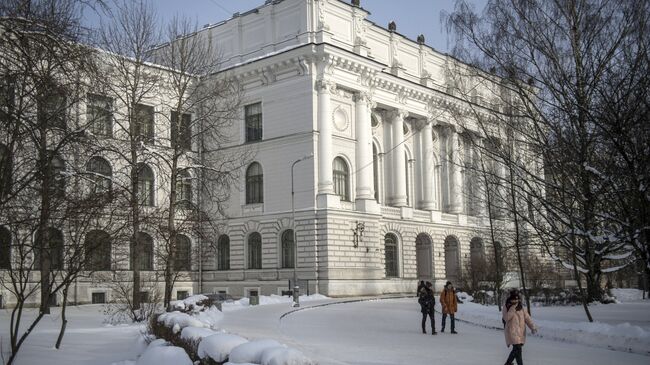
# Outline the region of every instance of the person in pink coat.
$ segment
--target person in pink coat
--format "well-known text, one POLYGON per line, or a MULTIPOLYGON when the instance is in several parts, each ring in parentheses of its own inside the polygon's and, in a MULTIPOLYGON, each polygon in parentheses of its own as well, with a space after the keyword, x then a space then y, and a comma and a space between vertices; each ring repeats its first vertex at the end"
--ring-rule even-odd
POLYGON ((526 336, 526 325, 530 328, 533 334, 537 333, 537 328, 533 322, 528 312, 524 309, 519 296, 518 292, 512 292, 506 301, 506 304, 503 308, 503 319, 505 323, 504 331, 506 344, 513 347, 505 364, 506 365, 512 365, 512 361, 516 359, 517 365, 523 365, 522 354, 522 348, 525 342, 526 336))

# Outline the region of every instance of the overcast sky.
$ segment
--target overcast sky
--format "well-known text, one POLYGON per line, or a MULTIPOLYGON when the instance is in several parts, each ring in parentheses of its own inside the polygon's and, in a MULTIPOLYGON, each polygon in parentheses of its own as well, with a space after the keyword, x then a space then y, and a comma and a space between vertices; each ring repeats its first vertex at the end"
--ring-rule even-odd
MULTIPOLYGON (((393 19, 396 23, 398 32, 414 40, 420 34, 424 34, 428 45, 442 52, 446 52, 451 48, 441 18, 441 11, 452 11, 456 0, 361 0, 361 6, 372 14, 368 18, 384 28, 393 19)), ((247 11, 263 4, 265 0, 150 0, 156 8, 159 18, 163 21, 177 14, 184 15, 196 20, 199 26, 210 23, 215 23, 232 17, 233 13, 247 11)), ((487 0, 467 0, 481 9, 487 0)), ((88 14, 87 21, 90 25, 98 23, 96 15, 88 14)))

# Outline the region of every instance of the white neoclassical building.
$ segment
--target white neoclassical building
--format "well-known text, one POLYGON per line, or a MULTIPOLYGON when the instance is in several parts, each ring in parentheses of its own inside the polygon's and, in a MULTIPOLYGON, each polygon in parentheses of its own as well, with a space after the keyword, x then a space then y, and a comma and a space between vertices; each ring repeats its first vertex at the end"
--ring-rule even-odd
MULTIPOLYGON (((367 20, 368 10, 344 0, 268 0, 264 5, 203 29, 192 35, 217 44, 222 58, 221 74, 237 79, 245 92, 238 123, 223 134, 235 136, 229 145, 218 146, 224 151, 246 151, 250 161, 241 168, 241 179, 231 191, 222 232, 207 240, 183 235, 182 271, 188 273, 176 282, 174 296, 180 297, 195 293, 225 292, 235 296, 279 294, 297 281, 303 292, 343 296, 414 292, 418 280, 431 280, 439 290, 447 280, 460 283, 469 262, 492 251, 486 247, 486 212, 479 185, 468 166, 481 157, 468 141, 499 137, 498 131, 485 138, 471 117, 460 117, 470 104, 488 119, 498 85, 465 81, 459 72, 470 67, 427 46, 421 36, 416 42, 399 34, 393 23, 387 29, 367 20), (460 97, 458 91, 470 85, 470 98, 460 97), (203 253, 192 258, 191 251, 203 253)), ((148 141, 165 149, 174 115, 170 116, 165 85, 158 85, 151 97, 134 106, 147 118, 148 141)), ((138 177, 145 210, 165 204, 165 171, 144 167, 138 177)), ((113 155, 79 156, 90 172, 118 180, 130 171, 113 155)), ((74 284, 74 303, 110 301, 111 285, 93 280, 80 280, 74 284)), ((143 228, 142 277, 153 277, 162 267, 152 254, 163 239, 143 228)), ((84 108, 90 116, 94 110, 126 110, 116 96, 88 95, 84 108), (102 108, 112 99, 117 105, 102 108)), ((111 263, 119 248, 108 247, 97 271, 129 272, 132 262, 111 263)), ((209 204, 196 189, 199 184, 178 187, 182 199, 209 204)), ((105 133, 119 114, 98 118, 106 122, 105 133)), ((0 242, 8 242, 6 229, 0 227, 0 242)), ((200 152, 197 140, 187 147, 188 151, 200 152)), ((106 139, 120 141, 119 128, 106 139)), ((4 243, 1 257, 10 257, 9 246, 4 243)), ((10 263, 2 259, 0 271, 10 263)))
MULTIPOLYGON (((484 211, 477 188, 463 168, 465 162, 477 156, 467 141, 468 134, 480 135, 472 120, 457 121, 447 110, 463 110, 465 101, 455 96, 448 70, 469 67, 427 46, 422 36, 417 42, 400 35, 392 25, 387 29, 367 20, 368 10, 343 0, 276 0, 223 22, 205 27, 198 35, 217 43, 222 51, 223 69, 239 79, 247 95, 237 128, 238 142, 233 146, 245 146, 255 152, 254 161, 242 169, 240 185, 229 201, 227 228, 215 241, 217 255, 203 262, 201 292, 225 291, 235 295, 246 295, 253 291, 269 294, 287 290, 288 282, 296 276, 303 290, 335 296, 412 292, 420 279, 432 280, 439 289, 447 279, 457 283, 471 254, 482 254, 481 232, 485 226, 484 211)), ((479 103, 488 97, 489 87, 476 87, 472 101, 479 103)))

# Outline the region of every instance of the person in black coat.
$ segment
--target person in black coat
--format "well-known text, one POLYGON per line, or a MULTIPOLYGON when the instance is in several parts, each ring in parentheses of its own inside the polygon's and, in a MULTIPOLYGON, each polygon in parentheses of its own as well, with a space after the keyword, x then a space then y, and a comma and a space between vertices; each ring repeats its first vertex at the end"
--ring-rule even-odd
POLYGON ((421 324, 422 332, 426 334, 426 324, 427 316, 429 316, 431 320, 432 335, 436 335, 437 333, 435 330, 435 323, 434 312, 435 300, 431 282, 426 282, 426 285, 419 291, 419 295, 418 302, 421 306, 422 318, 421 324))

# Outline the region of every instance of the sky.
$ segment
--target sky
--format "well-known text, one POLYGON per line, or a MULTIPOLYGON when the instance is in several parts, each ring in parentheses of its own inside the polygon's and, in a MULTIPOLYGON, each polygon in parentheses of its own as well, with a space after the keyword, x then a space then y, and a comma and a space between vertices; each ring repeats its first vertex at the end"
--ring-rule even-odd
MULTIPOLYGON (((453 11, 455 0, 361 0, 361 6, 371 13, 368 19, 385 28, 390 21, 395 21, 397 25, 397 31, 401 34, 415 40, 419 34, 424 34, 428 45, 442 52, 448 52, 451 48, 441 16, 444 11, 449 12, 453 11)), ((177 15, 186 16, 196 21, 199 26, 210 23, 215 23, 230 18, 235 12, 244 12, 264 4, 265 0, 150 0, 156 9, 159 18, 163 21, 177 15)), ((86 14, 86 24, 97 24, 98 15, 93 14, 86 14)), ((482 9, 487 0, 468 0, 470 4, 475 4, 478 10, 482 9)))

